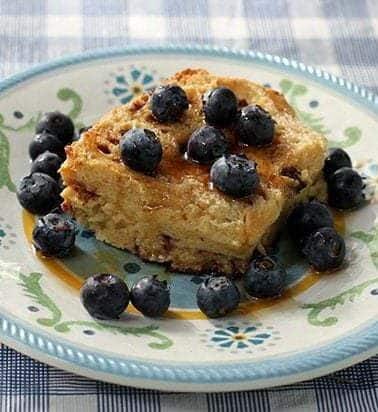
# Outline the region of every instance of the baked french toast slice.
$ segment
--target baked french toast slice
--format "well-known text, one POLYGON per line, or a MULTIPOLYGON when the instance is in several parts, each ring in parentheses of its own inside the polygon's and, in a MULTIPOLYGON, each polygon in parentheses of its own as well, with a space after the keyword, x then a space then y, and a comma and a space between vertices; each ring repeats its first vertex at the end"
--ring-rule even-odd
POLYGON ((186 69, 174 75, 165 83, 179 85, 187 95, 189 107, 178 122, 160 124, 153 116, 149 107, 150 94, 146 93, 135 98, 128 104, 115 108, 105 115, 66 150, 67 158, 60 170, 66 187, 62 195, 64 199, 63 207, 81 223, 95 232, 97 238, 117 247, 129 250, 144 259, 168 264, 171 269, 187 272, 205 272, 214 271, 227 274, 244 273, 254 249, 270 244, 285 221, 287 214, 296 203, 312 197, 323 197, 325 190, 322 171, 326 150, 326 141, 323 136, 303 125, 285 99, 280 93, 243 79, 214 76, 203 69, 186 69), (275 122, 275 136, 271 146, 259 148, 238 145, 231 128, 222 130, 231 142, 231 152, 243 154, 256 162, 261 185, 254 195, 241 199, 235 199, 211 187, 209 180, 210 166, 196 164, 185 159, 183 153, 191 133, 205 124, 202 106, 202 97, 208 90, 220 86, 227 87, 234 92, 241 107, 251 104, 257 104, 270 113, 275 122), (134 127, 151 129, 160 140, 163 150, 162 159, 154 175, 145 175, 126 166, 120 159, 119 142, 125 132, 134 127))

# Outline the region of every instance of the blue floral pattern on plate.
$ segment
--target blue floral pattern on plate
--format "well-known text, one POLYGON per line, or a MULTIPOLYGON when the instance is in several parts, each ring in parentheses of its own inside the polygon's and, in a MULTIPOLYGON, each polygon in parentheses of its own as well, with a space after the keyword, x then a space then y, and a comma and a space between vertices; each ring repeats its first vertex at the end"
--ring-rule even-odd
POLYGON ((109 94, 109 87, 111 87, 110 93, 117 98, 121 104, 126 104, 134 97, 146 91, 152 90, 156 85, 159 80, 159 78, 156 71, 148 69, 144 66, 140 67, 132 66, 127 67, 118 67, 118 73, 110 73, 111 80, 105 80, 106 89, 104 93, 109 94))
POLYGON ((280 332, 276 330, 271 326, 266 326, 259 322, 250 322, 246 321, 240 322, 231 321, 226 321, 221 324, 216 324, 214 329, 207 329, 206 332, 201 334, 202 342, 206 342, 208 346, 220 350, 229 350, 233 353, 236 353, 242 350, 252 353, 255 349, 264 350, 266 345, 273 346, 275 345, 277 340, 281 339, 280 332))

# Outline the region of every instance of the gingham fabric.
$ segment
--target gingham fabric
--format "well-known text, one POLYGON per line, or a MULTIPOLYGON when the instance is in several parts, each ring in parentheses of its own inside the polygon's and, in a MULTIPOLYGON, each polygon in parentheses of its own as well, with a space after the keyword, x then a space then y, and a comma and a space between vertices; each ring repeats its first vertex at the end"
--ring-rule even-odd
MULTIPOLYGON (((303 61, 308 64, 319 66, 378 93, 378 0, 247 0, 243 1, 209 0, 59 0, 53 1, 31 0, 0 0, 0 77, 7 76, 39 62, 43 62, 65 54, 96 48, 134 44, 179 43, 217 44, 240 48, 250 48, 303 61)), ((378 357, 335 374, 308 382, 270 390, 223 394, 175 394, 133 389, 93 381, 64 372, 34 361, 2 345, 0 352, 0 412, 7 411, 105 411, 257 411, 378 411, 378 357)))

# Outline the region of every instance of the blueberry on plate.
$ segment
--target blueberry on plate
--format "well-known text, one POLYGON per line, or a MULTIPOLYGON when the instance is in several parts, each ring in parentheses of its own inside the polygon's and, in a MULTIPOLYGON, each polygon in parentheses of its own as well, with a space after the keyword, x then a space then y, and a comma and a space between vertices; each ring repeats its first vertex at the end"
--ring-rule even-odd
POLYGON ((126 284, 122 279, 115 275, 103 273, 89 277, 83 285, 80 294, 82 303, 85 308, 92 317, 105 320, 116 319, 124 312, 128 305, 130 295, 129 290, 126 284))
POLYGON ((327 182, 334 172, 343 167, 352 167, 352 163, 350 158, 347 152, 340 148, 331 148, 328 152, 328 156, 326 157, 323 169, 323 174, 327 182))
POLYGON ((233 155, 223 156, 216 161, 211 167, 210 176, 211 181, 216 188, 225 193, 236 198, 240 198, 251 195, 257 189, 260 180, 256 168, 256 163, 247 159, 245 156, 233 155))
POLYGON ((228 140, 222 131, 211 126, 204 126, 194 131, 189 140, 187 146, 187 155, 190 159, 202 164, 210 163, 217 159, 228 152, 229 146, 228 140))
POLYGON ((317 230, 310 235, 306 240, 302 251, 308 262, 317 270, 321 272, 338 268, 342 263, 345 257, 345 241, 333 228, 325 227, 317 230))
POLYGON ((154 91, 151 98, 150 107, 154 117, 160 122, 176 122, 188 108, 189 104, 185 91, 180 87, 176 85, 168 85, 157 87, 154 91))
POLYGON ((74 125, 72 121, 69 117, 58 111, 50 112, 44 114, 38 123, 36 127, 36 133, 41 133, 45 131, 55 136, 64 144, 68 144, 72 141, 74 134, 74 125))
POLYGON ((224 87, 217 87, 219 88, 212 89, 205 93, 203 97, 203 109, 206 121, 208 124, 220 127, 224 127, 230 125, 236 119, 238 104, 237 99, 234 93, 231 89, 224 87))
POLYGON ((363 193, 364 185, 363 180, 359 173, 353 169, 348 167, 344 167, 339 169, 331 175, 328 181, 328 203, 333 207, 344 210, 356 208, 362 204, 365 198, 363 193))
POLYGON ((258 298, 266 298, 279 296, 282 292, 284 288, 286 276, 287 276, 286 271, 282 265, 274 258, 267 256, 263 256, 253 259, 248 270, 244 276, 244 286, 248 295, 258 298))
POLYGON ((258 105, 249 105, 242 109, 236 123, 236 132, 242 142, 255 147, 262 147, 271 144, 274 138, 275 128, 275 123, 270 114, 258 105))
POLYGON ((63 159, 66 157, 65 152, 64 145, 58 138, 51 134, 47 132, 43 132, 39 134, 36 134, 32 140, 29 145, 29 154, 32 160, 33 160, 41 154, 47 151, 51 152, 56 154, 63 159))
POLYGON ((22 207, 34 214, 44 215, 61 204, 60 189, 58 183, 51 177, 42 173, 34 173, 22 178, 17 188, 17 197, 22 207))
POLYGON ((58 213, 51 213, 39 218, 33 231, 33 244, 37 250, 47 257, 65 257, 71 252, 74 246, 76 226, 70 218, 65 215, 58 213))
POLYGON ((304 241, 306 237, 316 230, 323 227, 332 227, 334 226, 332 214, 326 205, 316 200, 305 203, 301 203, 296 206, 291 213, 288 219, 288 230, 293 240, 300 244, 304 241))
POLYGON ((206 278, 197 291, 197 304, 200 310, 209 318, 219 318, 235 310, 238 306, 240 302, 240 293, 234 282, 223 276, 212 276, 207 278, 206 278))
POLYGON ((145 277, 141 279, 132 287, 130 297, 131 297, 131 301, 135 308, 144 315, 150 317, 160 317, 166 313, 170 304, 170 292, 166 281, 160 281, 155 275, 150 277, 145 277))
POLYGON ((132 169, 147 174, 151 174, 156 169, 162 158, 162 147, 160 141, 152 130, 137 128, 133 128, 126 132, 120 141, 120 146, 121 158, 124 163, 132 169))
POLYGON ((37 172, 46 174, 57 180, 59 177, 58 171, 63 161, 57 154, 46 151, 38 156, 33 162, 31 166, 31 173, 35 173, 37 172))

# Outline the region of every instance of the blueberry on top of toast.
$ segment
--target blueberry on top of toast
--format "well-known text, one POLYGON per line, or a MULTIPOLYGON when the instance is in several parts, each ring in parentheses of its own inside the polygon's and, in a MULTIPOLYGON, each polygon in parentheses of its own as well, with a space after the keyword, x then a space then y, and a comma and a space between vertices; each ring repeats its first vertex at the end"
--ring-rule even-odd
POLYGON ((194 131, 188 141, 187 148, 187 154, 188 158, 202 164, 207 164, 214 161, 229 151, 229 144, 228 140, 221 130, 211 126, 206 125, 194 131))
POLYGON ((153 131, 146 129, 134 128, 125 133, 120 143, 121 160, 131 168, 137 171, 143 172, 148 174, 154 171, 161 160, 162 154, 162 147, 160 142, 153 131))
POLYGON ((259 177, 256 168, 256 163, 247 159, 246 157, 238 155, 231 155, 227 156, 224 156, 219 159, 212 165, 210 175, 211 173, 211 180, 216 188, 229 195, 236 198, 240 198, 248 196, 254 193, 259 184, 259 177))
POLYGON ((215 126, 222 127, 230 125, 235 120, 237 113, 238 102, 234 92, 230 89, 226 87, 220 87, 209 90, 203 95, 203 109, 207 123, 215 126))
POLYGON ((259 147, 268 145, 272 143, 274 137, 275 125, 272 118, 268 112, 258 105, 249 105, 242 109, 236 124, 236 131, 241 141, 249 145, 259 147))
POLYGON ((152 95, 150 106, 153 114, 156 119, 161 122, 174 122, 178 120, 185 110, 187 110, 189 106, 188 100, 184 90, 180 87, 176 85, 167 85, 156 88, 152 95))

